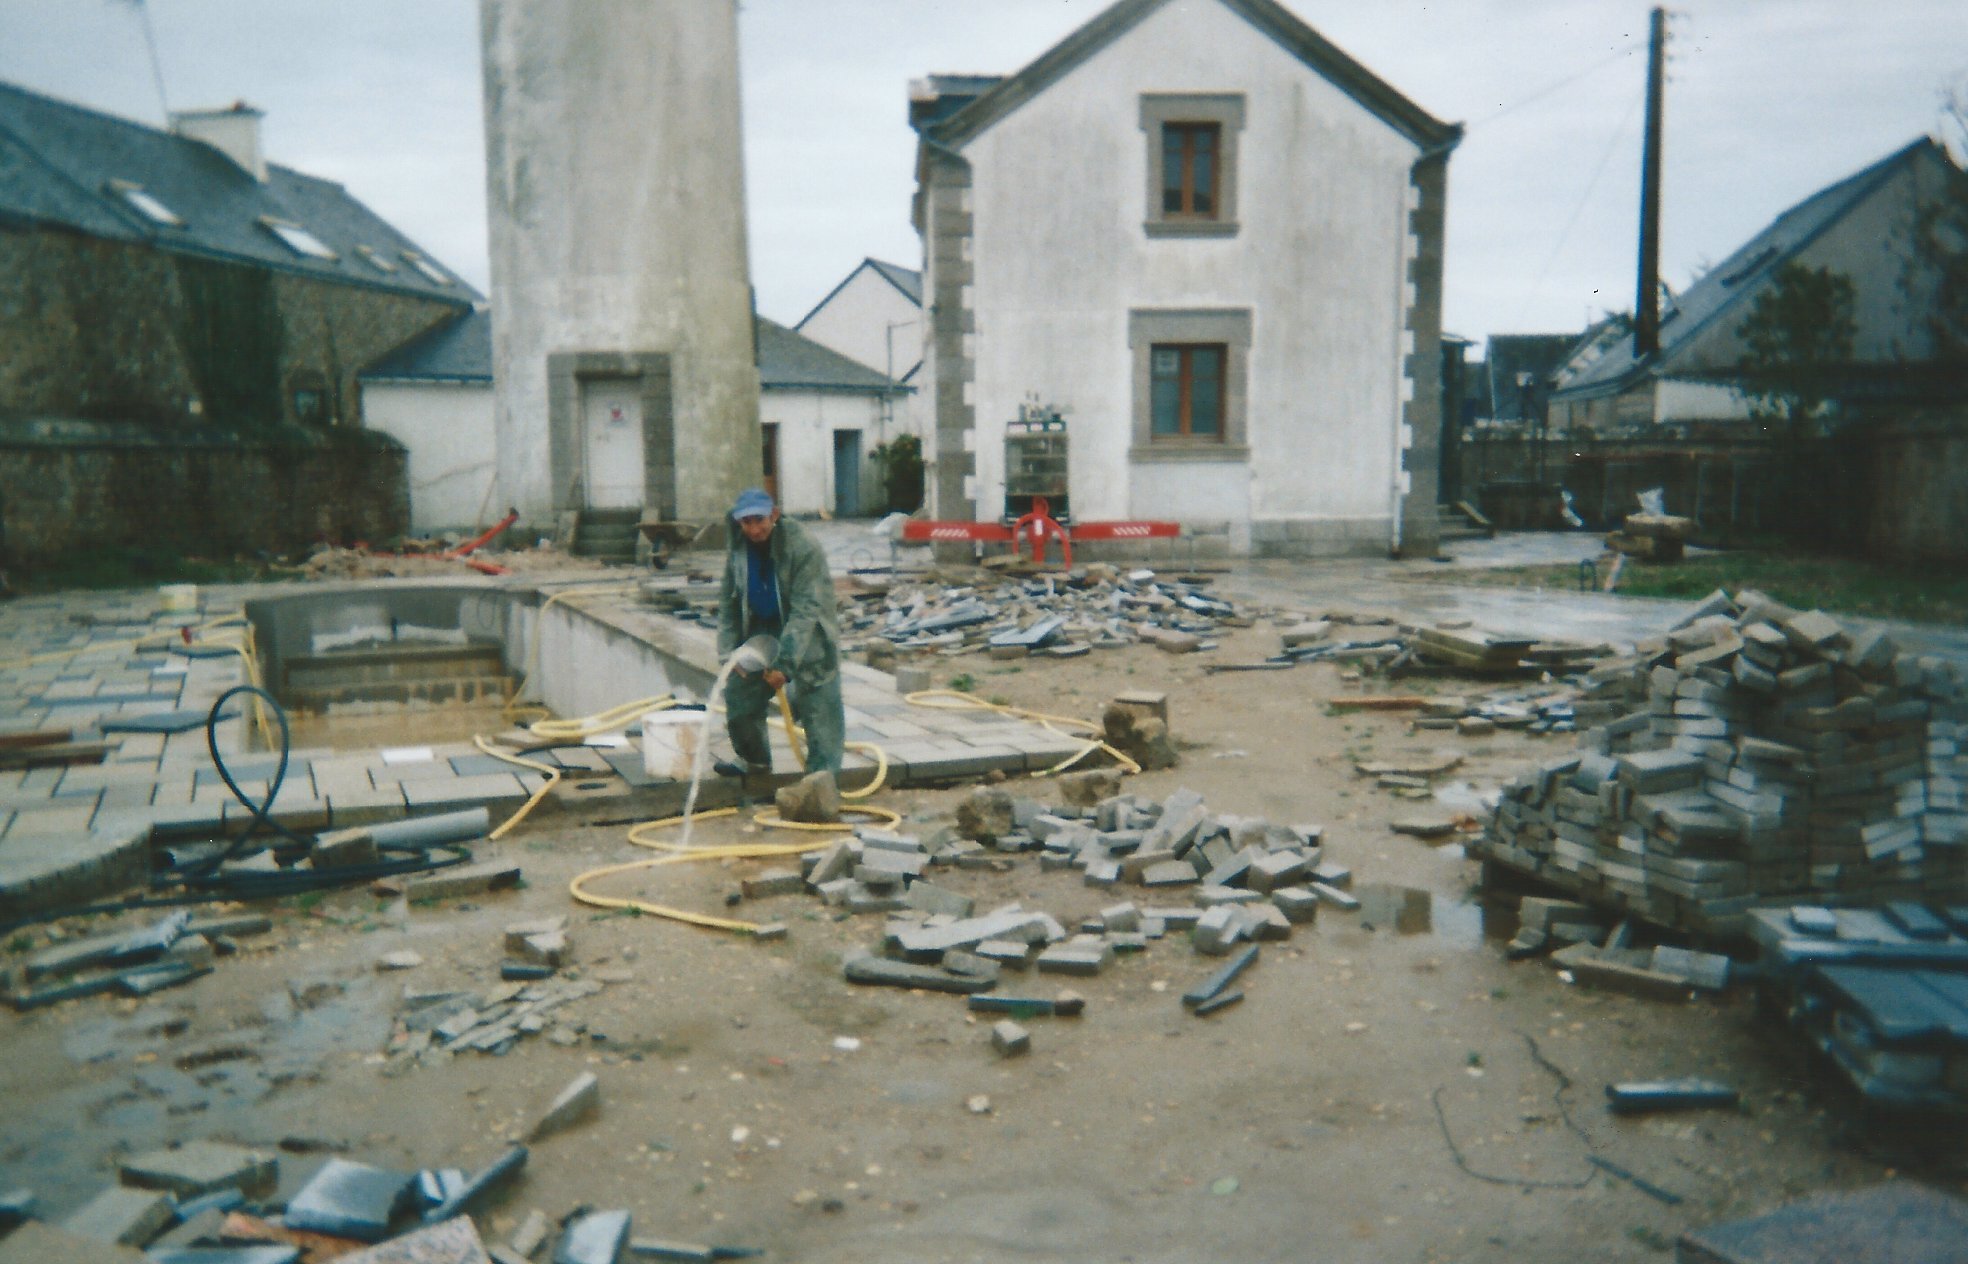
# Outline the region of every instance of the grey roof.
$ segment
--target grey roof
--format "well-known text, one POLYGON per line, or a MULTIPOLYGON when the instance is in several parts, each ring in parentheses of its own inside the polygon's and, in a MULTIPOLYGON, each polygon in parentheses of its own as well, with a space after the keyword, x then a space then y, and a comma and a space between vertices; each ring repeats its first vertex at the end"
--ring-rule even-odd
POLYGON ((1678 296, 1661 321, 1659 352, 1643 361, 1635 356, 1633 338, 1589 338, 1560 373, 1553 399, 1588 398, 1617 393, 1648 375, 1671 373, 1678 354, 1693 345, 1697 336, 1754 302, 1754 296, 1778 270, 1890 180, 1902 167, 1924 156, 1936 155, 1948 163, 1944 150, 1924 136, 1853 175, 1823 189, 1790 208, 1678 296), (1584 358, 1591 347, 1600 349, 1596 357, 1584 358))
POLYGON ((865 271, 870 271, 881 277, 902 293, 917 307, 921 306, 922 276, 921 272, 867 257, 817 303, 793 328, 801 329, 858 276, 865 271))
POLYGON ((761 387, 768 390, 810 390, 861 393, 902 393, 910 389, 767 318, 757 317, 758 362, 761 387))
POLYGON ((922 301, 922 273, 918 271, 871 258, 864 260, 865 265, 893 284, 919 307, 922 301))
MULTIPOLYGON (((940 144, 960 147, 1046 89, 1172 0, 1119 0, 1013 76, 995 83, 987 76, 932 76, 931 85, 940 92, 936 100, 911 104, 911 125, 940 144)), ((1396 130, 1426 149, 1453 147, 1462 137, 1461 125, 1439 121, 1323 37, 1275 0, 1217 0, 1396 130)))
POLYGON ((492 331, 489 310, 476 307, 424 333, 372 363, 358 377, 365 382, 439 382, 488 383, 492 381, 492 331))
POLYGON ((404 252, 430 256, 359 202, 340 185, 269 163, 264 185, 212 146, 167 132, 0 83, 0 221, 62 227, 99 238, 151 245, 170 252, 250 263, 272 269, 465 304, 479 297, 463 281, 433 282, 410 263, 404 252), (269 218, 299 224, 338 256, 330 261, 296 253, 262 224, 269 218), (121 195, 118 182, 139 187, 184 222, 176 227, 154 223, 121 195), (390 272, 378 268, 357 251, 365 246, 394 266, 390 272))

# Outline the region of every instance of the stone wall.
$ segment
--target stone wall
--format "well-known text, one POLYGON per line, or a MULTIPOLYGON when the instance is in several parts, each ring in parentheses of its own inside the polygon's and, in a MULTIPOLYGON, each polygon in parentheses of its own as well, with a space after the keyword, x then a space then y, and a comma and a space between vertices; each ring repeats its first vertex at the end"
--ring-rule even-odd
POLYGON ((1808 545, 1860 552, 1882 560, 1968 562, 1968 409, 1927 410, 1855 424, 1839 435, 1793 447, 1772 438, 1661 440, 1601 440, 1558 434, 1539 443, 1536 439, 1473 435, 1459 445, 1464 493, 1502 528, 1522 526, 1537 482, 1571 492, 1573 507, 1592 528, 1607 529, 1638 508, 1635 492, 1663 488, 1668 512, 1697 519, 1701 543, 1723 545, 1733 540, 1788 536, 1808 545))
POLYGON ((388 438, 366 434, 279 443, 249 442, 207 432, 167 434, 132 424, 82 423, 0 423, 0 518, 10 559, 27 564, 73 550, 100 548, 168 549, 201 556, 301 551, 316 540, 380 542, 404 533, 409 523, 407 452, 388 438))
POLYGON ((1867 487, 1871 503, 1864 529, 1869 546, 1880 554, 1941 561, 1968 562, 1968 406, 1949 411, 1924 414, 1882 428, 1873 438, 1867 487))
POLYGON ((321 425, 359 422, 355 375, 367 364, 465 309, 464 299, 454 304, 366 285, 328 283, 310 277, 156 251, 145 246, 100 240, 58 229, 0 229, 0 375, 0 420, 53 418, 137 423, 143 426, 191 430, 216 425, 243 433, 310 420, 296 413, 296 391, 317 392, 321 425))

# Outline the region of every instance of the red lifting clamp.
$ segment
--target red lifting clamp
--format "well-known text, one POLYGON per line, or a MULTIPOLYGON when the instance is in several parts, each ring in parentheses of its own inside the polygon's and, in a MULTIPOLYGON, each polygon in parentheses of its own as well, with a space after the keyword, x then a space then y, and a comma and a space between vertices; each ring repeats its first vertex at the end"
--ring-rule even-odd
POLYGON ((904 523, 902 539, 914 542, 1010 542, 1015 556, 1023 539, 1031 538, 1033 562, 1042 565, 1048 538, 1059 541, 1063 566, 1072 566, 1072 541, 1177 538, 1180 534, 1180 524, 1168 521, 1111 521, 1078 523, 1068 527, 1051 518, 1046 498, 1035 497, 1030 511, 1014 520, 1010 526, 995 522, 911 521, 904 523))

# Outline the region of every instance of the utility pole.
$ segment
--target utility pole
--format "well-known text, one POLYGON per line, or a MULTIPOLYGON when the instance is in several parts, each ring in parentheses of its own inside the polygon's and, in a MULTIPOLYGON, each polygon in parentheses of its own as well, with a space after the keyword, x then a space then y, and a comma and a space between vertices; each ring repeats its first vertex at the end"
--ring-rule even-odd
POLYGON ((1643 359, 1658 351, 1660 322, 1659 285, 1659 242, 1661 191, 1661 159, 1666 13, 1663 7, 1655 7, 1651 13, 1645 135, 1643 150, 1638 276, 1634 318, 1634 358, 1643 359))

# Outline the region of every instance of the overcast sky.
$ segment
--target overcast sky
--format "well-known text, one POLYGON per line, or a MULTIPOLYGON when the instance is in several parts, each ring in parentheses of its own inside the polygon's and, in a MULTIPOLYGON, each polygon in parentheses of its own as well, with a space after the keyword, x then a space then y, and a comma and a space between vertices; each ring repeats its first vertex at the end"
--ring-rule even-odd
MULTIPOLYGON (((1427 111, 1469 127, 1450 168, 1446 327, 1464 335, 1577 331, 1591 315, 1631 307, 1647 5, 1601 0, 1286 0, 1296 13, 1427 111)), ((794 323, 865 255, 916 267, 920 249, 908 221, 914 142, 905 120, 907 81, 931 71, 1013 72, 1101 10, 1108 0, 742 0, 741 31, 753 280, 765 315, 794 323)), ((1968 4, 1952 0, 1684 0, 1671 20, 1662 270, 1677 289, 1787 206, 1938 126, 1941 90, 1968 82, 1968 4)), ((148 0, 167 101, 174 109, 247 102, 263 109, 269 160, 338 181, 480 289, 488 287, 476 0, 148 0)), ((151 124, 163 119, 138 7, 129 0, 0 0, 0 79, 151 124)))

